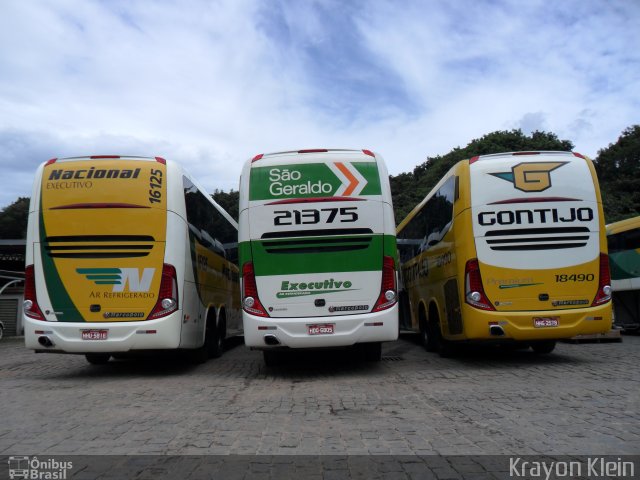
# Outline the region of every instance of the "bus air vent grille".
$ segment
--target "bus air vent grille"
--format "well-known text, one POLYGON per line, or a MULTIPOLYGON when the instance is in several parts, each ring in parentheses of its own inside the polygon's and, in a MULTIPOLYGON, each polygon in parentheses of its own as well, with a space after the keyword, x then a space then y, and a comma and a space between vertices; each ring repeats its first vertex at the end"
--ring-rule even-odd
POLYGON ((500 251, 532 251, 577 248, 586 246, 590 237, 590 230, 586 227, 554 227, 550 228, 531 228, 517 229, 495 230, 486 232, 485 240, 491 250, 500 251))

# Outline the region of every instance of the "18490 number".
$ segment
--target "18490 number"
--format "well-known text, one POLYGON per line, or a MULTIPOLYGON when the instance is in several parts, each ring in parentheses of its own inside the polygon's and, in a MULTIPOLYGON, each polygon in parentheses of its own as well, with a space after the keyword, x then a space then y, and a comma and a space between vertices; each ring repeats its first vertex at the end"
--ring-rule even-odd
POLYGON ((562 274, 560 275, 555 275, 556 281, 560 283, 571 282, 589 282, 594 281, 595 277, 594 274, 562 274))

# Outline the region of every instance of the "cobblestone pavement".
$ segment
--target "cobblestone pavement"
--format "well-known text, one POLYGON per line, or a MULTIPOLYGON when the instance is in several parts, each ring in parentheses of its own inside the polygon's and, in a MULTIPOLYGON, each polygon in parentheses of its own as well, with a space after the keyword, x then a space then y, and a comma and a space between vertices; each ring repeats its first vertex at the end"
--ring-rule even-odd
POLYGON ((431 455, 540 454, 613 455, 640 454, 640 336, 625 336, 623 343, 573 344, 560 343, 551 355, 537 355, 530 351, 473 350, 448 360, 424 351, 412 336, 403 336, 402 340, 384 345, 382 362, 368 363, 347 352, 309 352, 285 357, 283 366, 265 367, 261 353, 249 350, 241 344, 233 346, 220 358, 195 367, 177 358, 119 360, 102 366, 89 365, 82 356, 37 354, 24 349, 21 338, 6 338, 0 342, 0 455, 64 454, 184 454, 431 455))
POLYGON ((24 349, 21 338, 5 338, 0 343, 0 455, 172 454, 177 455, 227 454, 326 455, 511 455, 624 455, 640 453, 640 336, 625 336, 623 343, 573 344, 560 343, 552 355, 537 355, 530 351, 473 350, 448 360, 424 351, 413 336, 403 336, 399 341, 384 345, 381 363, 366 363, 351 352, 307 352, 286 357, 282 366, 265 367, 261 353, 247 350, 239 341, 220 358, 195 367, 175 357, 121 360, 101 366, 88 365, 83 356, 36 354, 24 349))

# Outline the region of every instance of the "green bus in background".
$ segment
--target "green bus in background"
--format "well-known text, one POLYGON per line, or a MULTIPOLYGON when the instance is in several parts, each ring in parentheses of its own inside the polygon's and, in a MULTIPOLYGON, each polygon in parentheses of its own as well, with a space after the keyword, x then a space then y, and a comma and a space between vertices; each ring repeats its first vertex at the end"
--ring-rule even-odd
POLYGON ((612 283, 615 324, 627 331, 640 330, 640 216, 638 216, 607 225, 607 235, 612 283))

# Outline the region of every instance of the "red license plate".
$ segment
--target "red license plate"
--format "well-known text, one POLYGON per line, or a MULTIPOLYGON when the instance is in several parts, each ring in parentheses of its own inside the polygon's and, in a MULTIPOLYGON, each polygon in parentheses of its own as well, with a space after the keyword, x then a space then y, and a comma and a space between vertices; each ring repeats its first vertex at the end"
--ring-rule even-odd
POLYGON ((334 324, 317 324, 315 325, 308 325, 308 335, 319 335, 334 334, 334 324))
POLYGON ((82 340, 107 340, 108 336, 108 330, 81 330, 81 336, 82 340))
POLYGON ((536 328, 556 327, 559 326, 559 317, 534 317, 533 320, 535 329, 536 328))

